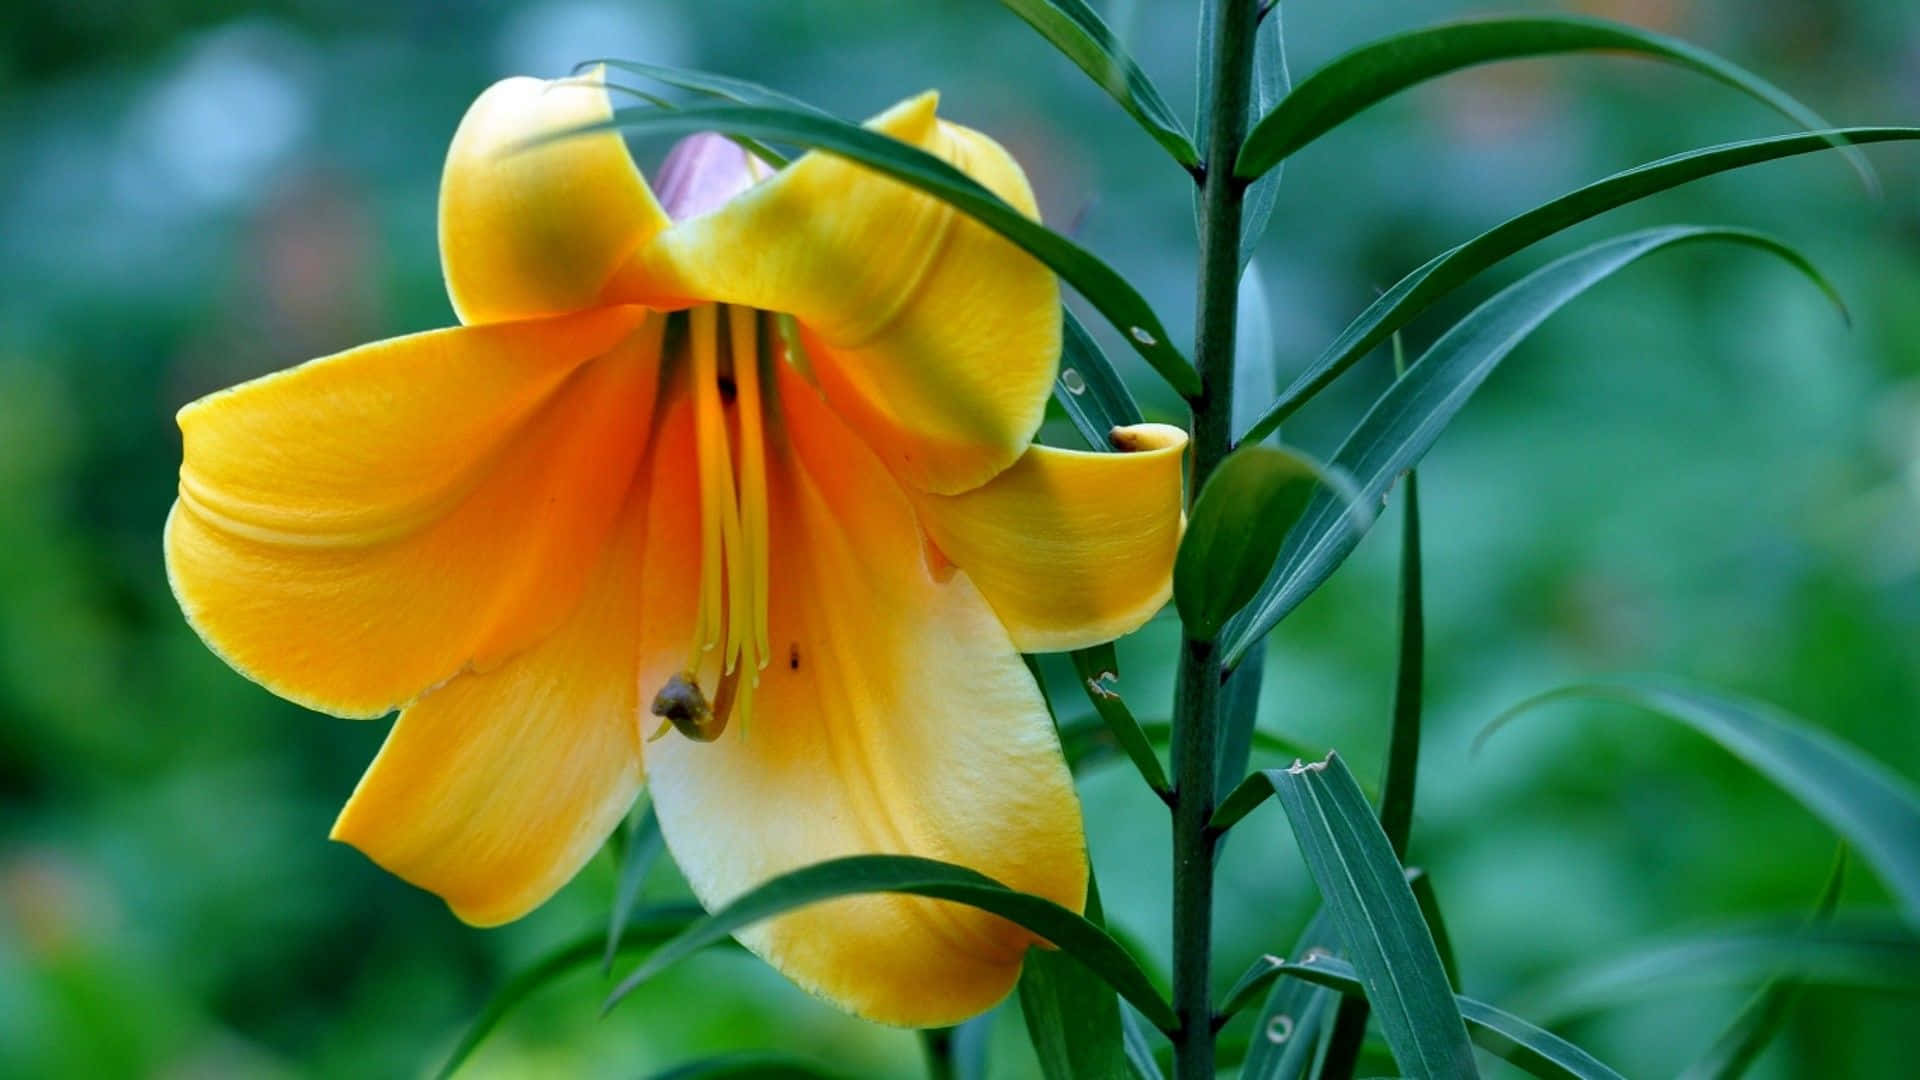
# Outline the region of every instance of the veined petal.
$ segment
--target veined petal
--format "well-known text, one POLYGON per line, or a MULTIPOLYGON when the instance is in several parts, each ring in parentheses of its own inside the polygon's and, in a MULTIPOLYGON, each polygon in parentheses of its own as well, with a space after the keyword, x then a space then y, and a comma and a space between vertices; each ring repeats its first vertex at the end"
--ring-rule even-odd
POLYGON ((647 501, 643 485, 635 485, 614 540, 601 555, 592 585, 568 620, 542 643, 485 674, 462 674, 404 710, 334 826, 331 837, 353 845, 389 871, 442 897, 460 918, 476 925, 494 925, 518 918, 553 895, 590 858, 631 806, 643 777, 636 648, 641 617, 640 588, 647 501))
POLYGON ((184 449, 179 498, 168 521, 165 543, 169 580, 188 620, 213 649, 237 669, 280 695, 322 711, 355 716, 381 715, 463 670, 487 668, 548 633, 571 611, 606 544, 643 447, 658 376, 661 320, 636 307, 531 322, 430 332, 365 346, 256 380, 189 405, 180 412, 184 449))
POLYGON ((469 108, 452 141, 442 176, 439 219, 442 266, 454 308, 464 323, 484 323, 576 311, 596 304, 609 277, 634 249, 666 227, 668 220, 633 163, 618 132, 608 131, 529 145, 533 139, 607 120, 612 112, 599 69, 576 78, 549 81, 523 77, 505 79, 486 90, 469 108))
POLYGON ((1127 634, 1148 620, 1170 597, 1172 566, 1182 533, 1182 456, 1188 437, 1180 429, 1156 423, 1116 429, 1113 439, 1123 453, 1093 453, 1033 445, 1014 465, 977 489, 950 496, 915 494, 922 524, 941 553, 968 575, 1002 620, 1020 652, 1045 652, 1082 648, 1127 634))
MULTIPOLYGON (((843 158, 813 151, 713 212, 676 223, 644 248, 609 288, 609 296, 652 302, 678 295, 793 314, 807 332, 812 369, 831 403, 898 476, 915 487, 942 492, 965 490, 985 481, 1017 459, 1042 419, 1060 348, 1059 292, 1052 271, 994 233, 934 198, 843 158)), ((903 102, 867 126, 944 158, 1032 217, 1039 216, 1025 177, 1004 149, 977 132, 937 119, 934 93, 903 102)))
MULTIPOLYGON (((992 611, 963 575, 940 580, 927 569, 911 507, 883 465, 796 376, 783 372, 780 395, 789 441, 769 455, 773 524, 770 625, 774 662, 762 672, 753 722, 704 745, 670 735, 649 747, 652 793, 669 844, 695 892, 709 906, 719 905, 773 876, 820 860, 860 853, 914 854, 956 862, 1079 911, 1084 901, 1087 867, 1077 798, 1040 695, 992 611)), ((864 1017, 901 1025, 945 1025, 986 1010, 1012 988, 1032 935, 1010 923, 965 906, 917 898, 875 894, 810 906, 748 929, 740 939, 799 984, 864 1017)), ((650 579, 683 593, 678 605, 691 608, 692 568, 667 565, 650 554, 650 579)), ((673 673, 670 661, 643 674, 643 691, 673 673)), ((646 655, 673 651, 666 637, 646 655)))

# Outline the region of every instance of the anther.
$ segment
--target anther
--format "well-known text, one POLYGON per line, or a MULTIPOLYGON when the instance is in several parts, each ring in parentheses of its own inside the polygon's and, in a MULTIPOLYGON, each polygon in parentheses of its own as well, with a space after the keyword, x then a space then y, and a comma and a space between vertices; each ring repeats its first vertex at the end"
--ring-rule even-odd
MULTIPOLYGON (((712 708, 694 679, 687 674, 674 674, 655 696, 650 709, 652 714, 663 718, 687 738, 701 742, 712 742, 724 732, 726 725, 725 713, 712 708)), ((722 691, 725 699, 731 699, 723 681, 722 691)), ((730 700, 722 700, 722 707, 730 707, 730 700)))

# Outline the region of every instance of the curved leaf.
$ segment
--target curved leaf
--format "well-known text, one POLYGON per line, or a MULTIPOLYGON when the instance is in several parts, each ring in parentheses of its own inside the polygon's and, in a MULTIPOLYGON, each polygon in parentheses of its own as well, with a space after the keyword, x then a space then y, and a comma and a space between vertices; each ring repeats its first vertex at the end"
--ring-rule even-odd
POLYGON ((1135 400, 1103 351, 1072 311, 1062 307, 1063 329, 1062 352, 1054 394, 1075 427, 1091 448, 1101 451, 1113 451, 1110 434, 1114 428, 1142 423, 1144 419, 1135 400))
POLYGON ((1920 139, 1920 127, 1854 127, 1741 141, 1681 153, 1608 176, 1520 214, 1439 255, 1403 277, 1357 316, 1241 437, 1241 442, 1259 441, 1347 369, 1446 294, 1507 257, 1547 237, 1607 211, 1703 177, 1777 159, 1830 149, 1837 139, 1859 144, 1920 139))
POLYGON ((1201 161, 1192 140, 1145 73, 1133 62, 1109 27, 1083 0, 1001 0, 1002 4, 1025 21, 1096 82, 1182 166, 1193 167, 1201 161))
MULTIPOLYGON (((1376 505, 1399 474, 1417 464, 1438 436, 1496 366, 1541 322, 1597 283, 1645 255, 1680 244, 1716 239, 1756 247, 1781 257, 1834 297, 1834 289, 1799 253, 1770 237, 1743 229, 1677 226, 1640 231, 1596 244, 1539 269, 1480 305, 1435 342, 1407 373, 1384 392, 1335 453, 1332 465, 1351 476, 1361 491, 1360 506, 1376 505)), ((1323 494, 1314 497, 1281 553, 1278 564, 1251 604, 1224 630, 1222 654, 1228 669, 1239 662, 1274 626, 1326 580, 1353 549, 1367 529, 1350 510, 1323 494)))
POLYGON ((626 922, 631 916, 646 876, 664 852, 664 839, 654 808, 649 804, 639 817, 630 815, 623 835, 624 843, 619 862, 619 873, 615 899, 611 909, 601 972, 608 973, 625 931, 626 922))
POLYGON ((1337 754, 1329 754, 1326 761, 1261 772, 1284 808, 1304 858, 1396 1060, 1408 1075, 1470 1077, 1478 1075, 1460 1012, 1434 944, 1401 868, 1364 795, 1337 754))
MULTIPOLYGON (((1078 1080, 1082 1078, 1126 1079, 1132 1069, 1124 1045, 1121 1003, 1113 990, 1082 965, 1058 951, 1035 947, 1028 950, 1016 990, 1030 1040, 1046 1080, 1078 1080)), ((1097 885, 1089 879, 1088 920, 1100 921, 1097 885)))
POLYGON ((1529 1014, 1551 1024, 1628 1003, 1642 1003, 1661 994, 1685 995, 1704 987, 1755 983, 1774 977, 1789 977, 1811 985, 1827 985, 1920 997, 1920 934, 1905 926, 1887 921, 1855 918, 1818 926, 1784 923, 1731 929, 1652 944, 1631 952, 1615 952, 1590 965, 1513 998, 1529 1014))
POLYGON ((1164 1030, 1175 1026, 1175 1016, 1133 957, 1104 930, 1074 912, 1041 897, 1015 891, 972 869, 925 858, 896 855, 860 855, 831 860, 802 868, 765 882, 666 942, 615 988, 605 1004, 608 1009, 640 984, 678 960, 749 925, 806 905, 845 896, 869 893, 900 893, 958 902, 998 915, 1027 929, 1074 957, 1164 1030))
POLYGON ((749 1051, 723 1055, 691 1062, 653 1075, 653 1080, 802 1080, 843 1080, 848 1074, 828 1070, 803 1058, 782 1054, 749 1051))
POLYGON ((1150 789, 1163 799, 1168 797, 1170 786, 1157 754, 1122 697, 1107 684, 1118 680, 1117 664, 1113 663, 1113 652, 1110 644, 1101 648, 1075 651, 1071 657, 1082 688, 1090 703, 1107 727, 1117 745, 1127 754, 1150 789))
MULTIPOLYGON (((1384 98, 1434 77, 1492 61, 1587 51, 1624 52, 1672 62, 1747 93, 1804 128, 1830 127, 1819 115, 1764 79, 1704 49, 1681 40, 1620 23, 1569 16, 1521 16, 1462 20, 1402 33, 1353 49, 1306 78, 1250 131, 1236 163, 1236 176, 1256 179, 1286 157, 1384 98)), ((1870 188, 1873 175, 1855 151, 1848 151, 1870 188)))
POLYGON ((605 129, 645 135, 683 135, 706 132, 785 143, 843 156, 942 200, 996 232, 1042 262, 1082 294, 1179 393, 1190 396, 1200 391, 1198 376, 1184 356, 1171 344, 1167 331, 1149 305, 1125 278, 1085 249, 1024 215, 945 161, 879 133, 817 113, 762 106, 720 105, 693 107, 670 112, 647 108, 617 109, 609 120, 546 136, 529 145, 605 129))
MULTIPOLYGON (((1291 92, 1292 82, 1287 60, 1282 5, 1275 3, 1263 18, 1256 36, 1251 108, 1254 118, 1264 116, 1273 109, 1291 92)), ((1243 269, 1247 267, 1266 229, 1277 201, 1283 168, 1277 165, 1249 184, 1243 195, 1243 221, 1240 245, 1240 263, 1243 269)))
MULTIPOLYGON (((1800 995, 1805 983, 1790 976, 1776 976, 1763 987, 1699 1059, 1680 1075, 1679 1080, 1734 1080, 1743 1075, 1779 1031, 1800 995)), ((1810 921, 1813 926, 1823 924, 1831 919, 1845 879, 1846 849, 1842 844, 1810 921)))
POLYGON ((1274 447, 1250 445, 1232 453, 1215 470, 1194 503, 1176 558, 1173 576, 1175 605, 1190 636, 1209 641, 1232 614, 1252 598, 1267 574, 1288 532, 1298 521, 1325 470, 1300 453, 1274 447))
MULTIPOLYGON (((1475 1043, 1534 1076, 1554 1080, 1623 1080, 1622 1075, 1580 1048, 1512 1014, 1472 998, 1456 996, 1457 1006, 1475 1043)), ((1291 976, 1356 997, 1363 992, 1363 986, 1352 965, 1324 954, 1300 963, 1282 964, 1276 974, 1291 976)))
POLYGON ((1683 723, 1717 742, 1787 792, 1846 839, 1879 874, 1899 900, 1909 922, 1920 928, 1920 794, 1894 773, 1851 746, 1766 705, 1667 681, 1640 680, 1631 682, 1585 684, 1541 694, 1508 710, 1476 738, 1476 746, 1511 718, 1543 704, 1578 699, 1622 702, 1683 723))
MULTIPOLYGON (((1270 964, 1275 980, 1255 1020, 1247 1054, 1240 1072, 1241 1080, 1294 1080, 1306 1076, 1314 1058, 1322 1027, 1331 1021, 1339 996, 1325 988, 1297 979, 1278 979, 1279 966, 1270 964)), ((1326 909, 1322 907, 1303 929, 1296 941, 1291 955, 1299 958, 1332 952, 1337 940, 1331 929, 1326 909)), ((1233 1015, 1231 993, 1221 1016, 1233 1015)))
POLYGON ((599 59, 580 62, 573 67, 576 74, 598 65, 634 74, 671 86, 719 98, 743 105, 784 108, 832 119, 832 114, 805 101, 750 81, 698 70, 619 59, 599 59))
MULTIPOLYGON (((435 1075, 441 1080, 451 1077, 508 1013, 528 996, 576 968, 585 967, 602 954, 605 934, 594 931, 558 948, 514 976, 494 992, 435 1075)), ((635 912, 627 922, 619 947, 623 951, 655 946, 693 923, 703 912, 695 905, 674 905, 635 912)))

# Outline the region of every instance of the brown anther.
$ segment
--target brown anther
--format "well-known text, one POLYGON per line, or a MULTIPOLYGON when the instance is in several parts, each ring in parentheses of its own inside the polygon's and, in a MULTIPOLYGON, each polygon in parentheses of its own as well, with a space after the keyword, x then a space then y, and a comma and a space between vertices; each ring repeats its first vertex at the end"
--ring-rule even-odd
MULTIPOLYGON (((712 742, 725 730, 725 715, 713 709, 695 681, 687 674, 674 674, 656 695, 651 705, 651 714, 662 717, 684 736, 695 741, 712 742)), ((729 700, 723 703, 730 705, 730 693, 725 695, 729 700)))

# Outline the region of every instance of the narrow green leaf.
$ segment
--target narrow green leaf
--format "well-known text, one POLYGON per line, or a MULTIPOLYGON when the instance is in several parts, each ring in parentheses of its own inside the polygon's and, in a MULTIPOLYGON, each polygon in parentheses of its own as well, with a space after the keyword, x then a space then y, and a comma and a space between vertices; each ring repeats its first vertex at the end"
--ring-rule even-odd
POLYGON ((592 67, 601 66, 634 74, 668 85, 748 106, 762 106, 792 110, 831 119, 833 115, 803 100, 750 81, 698 70, 619 59, 596 59, 575 64, 574 72, 578 74, 592 67))
POLYGON ((875 893, 909 894, 962 903, 998 915, 1028 929, 1085 965, 1164 1030, 1175 1026, 1175 1016, 1135 959, 1108 933, 1081 916, 1045 898, 1015 891, 974 870, 930 859, 895 855, 860 855, 831 860, 798 869, 761 884, 665 943, 614 989, 605 1006, 609 1009, 630 991, 676 961, 747 926, 801 907, 845 896, 875 893))
MULTIPOLYGON (((1399 595, 1399 636, 1389 745, 1380 806, 1380 821, 1397 858, 1405 860, 1416 791, 1421 734, 1424 675, 1424 611, 1418 481, 1416 470, 1409 469, 1404 477, 1399 595)), ((1399 336, 1393 338, 1396 378, 1405 378, 1405 362, 1399 336)), ((1455 980, 1449 963, 1449 982, 1455 980)))
POLYGON ((1324 754, 1324 747, 1317 751, 1308 750, 1301 744, 1262 732, 1258 729, 1258 714, 1266 660, 1264 652, 1256 652, 1230 673, 1222 690, 1219 705, 1219 732, 1216 740, 1215 791, 1237 783, 1246 774, 1254 747, 1264 742, 1264 749, 1279 749, 1290 758, 1318 758, 1324 754))
POLYGON ((1809 985, 1832 986, 1915 997, 1920 996, 1920 935, 1907 926, 1886 920, 1851 918, 1811 927, 1801 923, 1779 923, 1733 928, 1650 944, 1629 952, 1616 952, 1544 985, 1513 996, 1518 1008, 1545 1023, 1557 1023, 1620 1005, 1645 1003, 1662 995, 1691 995, 1703 988, 1760 982, 1775 977, 1791 977, 1809 985))
MULTIPOLYGON (((1710 240, 1742 244, 1773 253, 1810 278, 1831 297, 1836 291, 1802 255, 1771 237, 1741 229, 1689 226, 1677 226, 1640 231, 1598 243, 1539 269, 1483 303, 1442 336, 1407 373, 1384 392, 1335 453, 1332 467, 1352 477, 1361 494, 1356 506, 1376 506, 1398 475, 1415 465, 1494 368, 1541 322, 1597 283, 1645 255, 1678 245, 1710 240)), ((1222 659, 1229 669, 1336 570, 1367 530, 1349 507, 1322 493, 1313 498, 1280 554, 1279 563, 1249 605, 1223 632, 1222 659)))
POLYGON ((1253 445, 1232 453, 1216 468, 1194 504, 1177 556, 1173 575, 1175 604, 1187 629, 1196 639, 1209 639, 1253 597, 1268 574, 1286 536, 1300 518, 1316 488, 1324 483, 1333 491, 1342 486, 1329 469, 1295 450, 1253 445))
POLYGON ((1053 393, 1076 428, 1091 448, 1101 451, 1114 451, 1109 435, 1114 428, 1141 424, 1144 419, 1132 395, 1098 344, 1071 310, 1063 308, 1063 336, 1060 366, 1053 393))
POLYGON ((795 145, 848 158, 948 203, 1034 256, 1082 294, 1177 391, 1190 397, 1200 391, 1198 378, 1189 362, 1171 343, 1167 331, 1146 301, 1123 277, 1085 249, 1027 217, 947 162, 882 134, 816 113, 761 106, 715 105, 666 112, 655 109, 620 109, 607 121, 548 136, 533 144, 606 129, 645 135, 685 135, 705 131, 795 145))
POLYGON ((1123 1030, 1123 1047, 1134 1077, 1138 1080, 1164 1080, 1164 1076, 1155 1057, 1147 1032, 1137 1011, 1122 1001, 1120 1010, 1123 1030))
POLYGON ((1435 947, 1400 867, 1364 795, 1337 753, 1324 761, 1262 772, 1284 808, 1304 858, 1398 1063, 1409 1075, 1470 1078, 1478 1075, 1462 1018, 1435 947))
POLYGON ((845 1080, 848 1074, 828 1070, 803 1058, 784 1054, 750 1051, 717 1056, 696 1061, 653 1074, 653 1080, 794 1080, 845 1080))
POLYGON ((1267 402, 1280 390, 1271 306, 1257 262, 1249 261, 1242 268, 1237 297, 1239 315, 1236 327, 1234 361, 1234 394, 1231 408, 1232 430, 1246 430, 1257 421, 1267 402))
POLYGON ((1637 707, 1686 725, 1717 742, 1780 787, 1839 833, 1876 870, 1902 905, 1907 921, 1920 928, 1920 794, 1894 773, 1846 743, 1766 705, 1673 682, 1648 679, 1574 686, 1539 695, 1508 710, 1479 735, 1476 745, 1511 718, 1546 703, 1580 699, 1611 701, 1637 707))
MULTIPOLYGON (((602 952, 603 935, 596 930, 558 948, 508 980, 494 992, 435 1075, 440 1080, 452 1077, 499 1023, 525 998, 575 969, 589 965, 602 952)), ((619 948, 624 951, 654 947, 689 926, 704 913, 695 905, 672 905, 640 910, 628 920, 619 948)))
POLYGON ((1755 139, 1693 150, 1616 173, 1518 215, 1425 263, 1393 285, 1347 326, 1242 436, 1242 441, 1258 441, 1388 337, 1430 307, 1433 302, 1505 258, 1549 236, 1615 208, 1707 176, 1773 160, 1832 148, 1836 139, 1858 144, 1920 139, 1920 127, 1859 127, 1755 139))
POLYGON ((1118 745, 1131 759, 1142 778, 1155 793, 1165 799, 1170 787, 1164 769, 1155 751, 1122 697, 1111 685, 1119 678, 1110 643, 1102 650, 1081 650, 1070 654, 1082 689, 1118 745))
POLYGON ((615 900, 611 909, 602 964, 603 975, 609 971, 647 875, 664 851, 664 840, 655 811, 650 804, 638 816, 630 815, 625 828, 625 839, 621 855, 615 900))
MULTIPOLYGON (((1578 1047, 1510 1013, 1466 996, 1456 996, 1457 1009, 1475 1043, 1532 1075, 1550 1080, 1623 1080, 1620 1074, 1578 1047)), ((1285 964, 1280 972, 1357 997, 1364 992, 1363 982, 1352 965, 1324 954, 1298 964, 1285 964)), ((1436 1076, 1467 1075, 1441 1072, 1416 1074, 1436 1076)))
POLYGON ((1433 939, 1449 984, 1457 993, 1461 985, 1455 951, 1430 876, 1423 868, 1413 867, 1407 870, 1407 879, 1423 918, 1433 939))
POLYGON ((1126 53, 1114 33, 1083 0, 1002 0, 1003 5, 1023 19, 1105 90, 1182 166, 1195 166, 1201 161, 1190 137, 1147 76, 1126 53))
MULTIPOLYGON (((1288 65, 1281 5, 1276 2, 1263 19, 1257 32, 1250 110, 1253 118, 1267 116, 1293 89, 1288 65)), ((1248 185, 1243 195, 1243 218, 1239 264, 1246 269, 1264 234, 1276 205, 1283 172, 1283 165, 1277 165, 1248 185)))
MULTIPOLYGON (((1681 1075, 1679 1080, 1736 1080, 1743 1075, 1778 1033, 1804 989, 1804 981, 1783 974, 1771 979, 1742 1010, 1700 1058, 1681 1075)), ((1845 878, 1846 850, 1844 844, 1840 849, 1810 920, 1810 925, 1817 926, 1829 921, 1837 904, 1845 878)))
MULTIPOLYGON (((1124 1045, 1121 1002, 1113 990, 1080 963, 1058 951, 1035 947, 1028 949, 1017 986, 1020 1005, 1027 1024, 1029 1038, 1046 1080, 1077 1080, 1082 1077, 1098 1080, 1125 1080, 1133 1074, 1124 1045)), ((1089 882, 1088 921, 1100 922, 1097 887, 1089 882)))
MULTIPOLYGON (((1255 1020, 1247 1054, 1240 1073, 1241 1080, 1293 1080, 1310 1074, 1322 1032, 1331 1020, 1339 995, 1327 989, 1298 979, 1280 979, 1276 977, 1255 1020)), ((1336 953, 1338 942, 1327 911, 1323 906, 1301 931, 1289 955, 1302 960, 1310 956, 1336 953)))
MULTIPOLYGON (((1586 51, 1624 52, 1675 63, 1742 91, 1805 128, 1828 128, 1819 115, 1764 79, 1704 49, 1681 40, 1612 21, 1565 16, 1522 16, 1460 20, 1398 34, 1351 50, 1306 78, 1250 131, 1235 166, 1238 177, 1256 179, 1286 157, 1384 98, 1437 76, 1493 61, 1586 51)), ((1868 186, 1874 186, 1873 174, 1856 152, 1847 150, 1868 186)))

